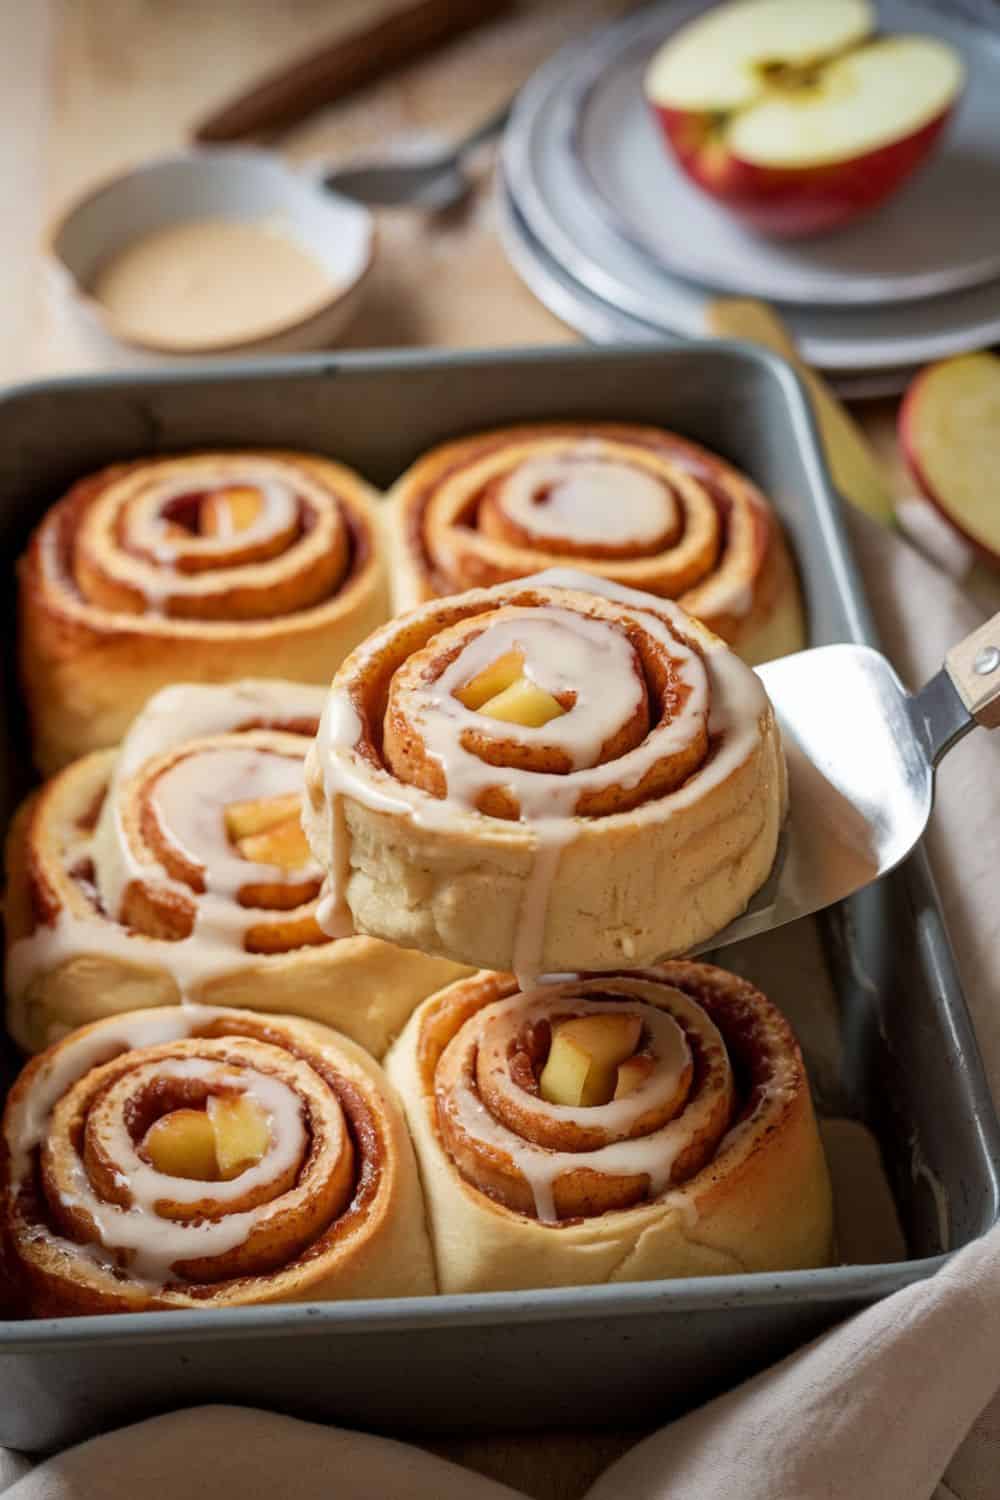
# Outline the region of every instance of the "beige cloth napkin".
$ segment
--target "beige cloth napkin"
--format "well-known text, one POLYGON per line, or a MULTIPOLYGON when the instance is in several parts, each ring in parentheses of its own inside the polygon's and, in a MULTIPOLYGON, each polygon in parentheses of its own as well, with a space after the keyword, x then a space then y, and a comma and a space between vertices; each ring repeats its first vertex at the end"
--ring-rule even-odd
MULTIPOLYGON (((1000 1227, 956 1256, 933 1280, 916 1284, 866 1311, 739 1388, 660 1430, 615 1463, 591 1488, 585 1500, 1000 1500, 1000 1350, 1000 1227)), ((516 1492, 406 1445, 268 1414, 227 1407, 204 1407, 155 1419, 76 1447, 33 1468, 15 1455, 0 1456, 0 1488, 6 1500, 70 1500, 97 1495, 114 1500, 182 1494, 190 1500, 454 1500, 512 1500, 516 1492)), ((1000 1096, 1000 738, 976 732, 954 751, 942 768, 929 844, 994 1095, 1000 1096)), ((903 676, 913 687, 939 667, 945 649, 979 623, 981 615, 918 552, 854 514, 851 527, 884 642, 903 676)))

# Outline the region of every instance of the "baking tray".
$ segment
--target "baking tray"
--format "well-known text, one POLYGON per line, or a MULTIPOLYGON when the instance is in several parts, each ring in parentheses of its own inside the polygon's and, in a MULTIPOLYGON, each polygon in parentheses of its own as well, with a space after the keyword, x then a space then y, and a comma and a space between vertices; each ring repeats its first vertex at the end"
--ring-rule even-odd
MULTIPOLYGON (((576 1289, 0 1324, 0 1442, 28 1450, 46 1449, 157 1409, 202 1401, 245 1402, 392 1433, 640 1423, 690 1404, 750 1373, 865 1304, 936 1271, 946 1253, 984 1232, 998 1217, 998 1128, 924 856, 919 851, 894 875, 828 915, 823 930, 836 1036, 832 1056, 809 1058, 822 1112, 861 1119, 876 1133, 910 1256, 889 1264, 576 1289)), ((213 445, 285 445, 335 454, 384 486, 431 444, 483 426, 549 418, 619 419, 663 424, 715 448, 750 473, 773 498, 792 537, 807 593, 811 642, 875 641, 873 627, 798 380, 782 361, 747 345, 716 343, 675 348, 535 349, 512 352, 393 352, 252 363, 158 374, 63 380, 13 389, 0 402, 0 542, 9 568, 41 513, 77 477, 113 459, 213 445)), ((0 807, 8 815, 27 764, 17 702, 8 679, 0 807)), ((772 995, 797 1018, 815 1002, 808 985, 791 999, 771 985, 772 995)), ((9 574, 3 591, 9 610, 15 587, 9 574)))

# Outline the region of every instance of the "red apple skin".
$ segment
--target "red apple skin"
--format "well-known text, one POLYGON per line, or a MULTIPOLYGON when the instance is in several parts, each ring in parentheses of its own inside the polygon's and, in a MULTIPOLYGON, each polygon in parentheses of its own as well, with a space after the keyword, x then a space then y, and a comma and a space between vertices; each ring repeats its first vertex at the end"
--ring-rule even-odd
POLYGON ((953 105, 907 137, 854 158, 830 164, 799 168, 768 168, 740 161, 713 135, 713 116, 651 104, 672 154, 690 180, 756 232, 775 238, 804 238, 838 229, 874 209, 893 193, 927 157, 953 111, 953 105))
POLYGON ((927 366, 911 381, 901 403, 897 420, 897 435, 906 464, 914 480, 924 497, 938 512, 952 529, 959 534, 977 556, 995 569, 1000 565, 1000 556, 967 531, 936 492, 923 470, 920 462, 918 433, 919 423, 918 410, 924 383, 941 368, 939 362, 927 366))

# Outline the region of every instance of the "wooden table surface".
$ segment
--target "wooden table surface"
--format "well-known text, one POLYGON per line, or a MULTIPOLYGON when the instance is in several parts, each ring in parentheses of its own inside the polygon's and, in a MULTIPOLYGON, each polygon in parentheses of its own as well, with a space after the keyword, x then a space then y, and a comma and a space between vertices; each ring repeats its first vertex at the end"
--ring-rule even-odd
MULTIPOLYGON (((0 223, 3 295, 0 299, 0 381, 78 368, 46 307, 41 288, 39 246, 45 223, 86 186, 146 157, 183 145, 192 123, 242 85, 336 31, 393 8, 391 0, 43 0, 0 6, 0 173, 7 199, 0 223)), ((364 306, 343 342, 350 347, 415 344, 494 345, 565 342, 576 337, 536 302, 509 267, 496 236, 487 152, 475 195, 459 210, 437 221, 398 211, 380 216, 380 254, 364 306)), ((273 144, 295 162, 344 158, 403 140, 446 140, 479 122, 564 41, 626 8, 625 0, 534 0, 503 24, 485 28, 291 131, 273 144)), ((570 1433, 499 1439, 456 1439, 435 1444, 435 1450, 542 1500, 575 1500, 599 1472, 639 1434, 570 1433)), ((893 440, 894 402, 877 402, 862 409, 862 420, 904 487, 893 440)))

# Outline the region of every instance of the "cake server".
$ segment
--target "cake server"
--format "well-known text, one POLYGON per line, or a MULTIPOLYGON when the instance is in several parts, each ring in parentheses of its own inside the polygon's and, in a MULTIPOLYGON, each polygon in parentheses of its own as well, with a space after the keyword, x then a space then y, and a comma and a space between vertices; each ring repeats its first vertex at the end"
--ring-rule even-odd
POLYGON ((974 727, 1000 728, 1000 612, 949 651, 941 668, 918 692, 909 695, 886 658, 869 647, 847 644, 830 645, 784 657, 757 669, 776 710, 784 738, 789 774, 789 812, 772 874, 744 914, 695 951, 719 948, 826 908, 885 875, 913 849, 925 829, 932 808, 936 768, 947 752, 974 727))

